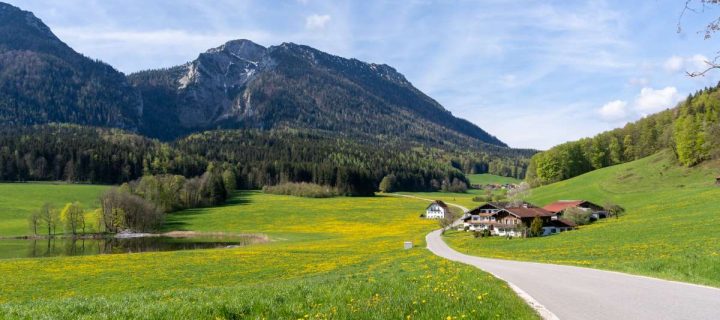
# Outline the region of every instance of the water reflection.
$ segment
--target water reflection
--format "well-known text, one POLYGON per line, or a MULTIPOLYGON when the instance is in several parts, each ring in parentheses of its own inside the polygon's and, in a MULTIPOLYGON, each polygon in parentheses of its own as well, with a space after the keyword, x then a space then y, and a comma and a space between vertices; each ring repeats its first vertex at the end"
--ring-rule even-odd
POLYGON ((162 237, 122 238, 81 239, 71 238, 36 239, 18 240, 0 240, 0 259, 34 257, 72 256, 85 255, 134 253, 219 248, 242 246, 262 242, 257 237, 249 236, 239 236, 224 238, 184 238, 162 237))

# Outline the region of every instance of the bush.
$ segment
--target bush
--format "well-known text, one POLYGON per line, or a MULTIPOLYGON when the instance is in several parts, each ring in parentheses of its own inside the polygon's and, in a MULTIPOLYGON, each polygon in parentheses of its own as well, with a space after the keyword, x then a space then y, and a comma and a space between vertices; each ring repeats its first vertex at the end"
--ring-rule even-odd
POLYGON ((139 232, 144 232, 154 230, 163 223, 165 215, 155 204, 129 192, 123 189, 113 188, 103 194, 100 199, 101 207, 101 223, 107 232, 117 232, 125 230, 129 230, 139 232))
POLYGON ((580 225, 587 225, 590 221, 591 213, 589 210, 585 210, 578 208, 572 207, 574 208, 569 208, 564 211, 563 216, 564 218, 574 222, 575 224, 580 225))
POLYGON ((333 188, 316 184, 303 182, 297 183, 289 182, 291 183, 285 183, 273 186, 267 186, 263 187, 263 192, 265 193, 281 195, 288 195, 312 198, 326 198, 338 196, 337 190, 333 188))
POLYGON ((385 176, 380 183, 379 188, 380 191, 384 193, 388 193, 396 191, 396 189, 397 179, 395 175, 391 174, 386 176, 385 176))
POLYGON ((447 180, 443 180, 441 187, 441 191, 446 192, 461 193, 465 193, 467 190, 467 184, 459 179, 457 178, 453 178, 451 182, 447 180))
POLYGON ((489 196, 483 195, 481 196, 477 196, 472 198, 472 201, 477 202, 488 202, 492 200, 492 196, 489 196))

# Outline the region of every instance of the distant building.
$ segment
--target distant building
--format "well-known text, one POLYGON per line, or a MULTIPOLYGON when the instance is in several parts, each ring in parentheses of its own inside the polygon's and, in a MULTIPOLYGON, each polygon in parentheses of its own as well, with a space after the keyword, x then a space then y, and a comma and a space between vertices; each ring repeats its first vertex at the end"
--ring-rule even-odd
POLYGON ((469 211, 462 217, 463 223, 463 227, 471 231, 490 230, 491 229, 491 224, 495 222, 495 214, 500 210, 509 206, 509 202, 490 202, 469 211))
POLYGON ((523 231, 528 229, 535 217, 539 217, 543 224, 543 236, 574 229, 576 225, 569 221, 559 218, 557 214, 535 206, 529 203, 524 203, 520 205, 512 205, 506 202, 490 202, 467 212, 463 218, 463 228, 469 231, 477 231, 488 230, 492 235, 517 237, 524 236, 523 231))
POLYGON ((595 220, 605 218, 607 217, 607 212, 604 211, 603 207, 586 200, 560 200, 553 203, 547 205, 542 208, 546 210, 554 213, 558 215, 562 215, 564 211, 570 208, 578 208, 587 211, 591 212, 591 219, 595 220))
POLYGON ((430 219, 441 219, 445 217, 449 210, 448 206, 444 202, 440 200, 435 200, 426 208, 425 218, 430 219))
POLYGON ((520 230, 522 229, 529 228, 533 220, 538 217, 542 220, 543 227, 549 224, 554 217, 555 219, 557 215, 541 208, 533 207, 524 206, 520 207, 511 207, 500 210, 495 216, 497 222, 493 227, 492 233, 499 236, 509 236, 513 237, 524 236, 520 230))

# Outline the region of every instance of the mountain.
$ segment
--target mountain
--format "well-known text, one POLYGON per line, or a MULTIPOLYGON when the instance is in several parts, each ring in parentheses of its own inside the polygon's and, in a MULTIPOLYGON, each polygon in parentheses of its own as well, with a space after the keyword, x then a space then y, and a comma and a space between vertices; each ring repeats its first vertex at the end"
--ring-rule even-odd
POLYGON ((0 3, 0 124, 19 125, 53 122, 67 122, 92 125, 115 127, 135 130, 139 128, 142 115, 142 101, 138 93, 129 83, 124 75, 105 63, 89 59, 76 52, 56 37, 46 25, 31 13, 4 3, 0 3))
POLYGON ((319 129, 354 135, 369 135, 442 144, 447 142, 463 145, 488 144, 505 147, 504 143, 468 121, 454 117, 437 102, 414 87, 405 77, 390 66, 334 56, 306 46, 288 43, 266 48, 247 40, 234 40, 202 53, 195 61, 168 69, 144 71, 128 76, 142 94, 145 106, 144 123, 153 125, 142 129, 149 135, 163 137, 212 128, 254 128, 267 129, 287 127, 319 129))
POLYGON ((191 133, 222 128, 316 130, 329 132, 343 137, 371 141, 379 140, 464 150, 505 150, 507 145, 472 123, 454 116, 437 102, 413 86, 404 76, 388 65, 368 63, 336 56, 306 46, 288 43, 265 48, 248 40, 234 40, 200 54, 196 60, 172 68, 144 71, 127 76, 104 63, 83 56, 58 39, 45 24, 31 13, 0 2, 0 125, 30 125, 56 122, 119 128, 167 140, 173 140, 191 133))

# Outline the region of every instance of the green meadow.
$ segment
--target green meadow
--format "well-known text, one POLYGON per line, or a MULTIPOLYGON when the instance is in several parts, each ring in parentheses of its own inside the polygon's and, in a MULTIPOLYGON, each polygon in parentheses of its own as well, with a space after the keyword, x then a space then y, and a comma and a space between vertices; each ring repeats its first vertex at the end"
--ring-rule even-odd
MULTIPOLYGON (((0 318, 94 319, 98 318, 183 319, 188 318, 211 319, 479 319, 537 319, 537 315, 501 281, 477 269, 438 258, 424 248, 424 235, 437 227, 436 222, 417 218, 427 205, 424 201, 394 197, 309 199, 252 192, 239 192, 224 206, 187 210, 169 215, 165 231, 180 230, 268 234, 272 242, 236 248, 147 253, 0 260, 0 274, 13 276, 0 278, 0 318), (413 241, 415 247, 409 250, 402 249, 403 241, 413 241)), ((10 216, 3 210, 0 217, 10 216)))
POLYGON ((470 174, 466 176, 471 184, 506 184, 510 183, 512 184, 521 182, 521 180, 515 178, 509 177, 500 176, 491 174, 470 174))
POLYGON ((57 208, 61 208, 67 203, 78 201, 87 209, 94 209, 98 207, 98 197, 108 186, 56 183, 0 183, 0 237, 25 235, 29 233, 27 217, 31 213, 40 209, 43 204, 48 203, 57 208))
MULTIPOLYGON (((717 240, 720 229, 720 187, 715 185, 715 178, 720 172, 720 164, 714 161, 692 168, 687 168, 677 165, 672 154, 666 151, 640 160, 594 171, 571 179, 534 189, 529 201, 538 205, 544 205, 560 199, 585 199, 601 204, 609 200, 626 208, 627 212, 618 219, 612 218, 582 227, 577 230, 547 237, 523 239, 484 238, 476 239, 468 232, 449 232, 445 240, 459 251, 475 255, 499 258, 566 264, 620 271, 714 286, 720 286, 720 244, 717 240)), ((471 195, 457 195, 453 198, 468 199, 471 195)), ((467 200, 456 202, 467 204, 467 200)))

